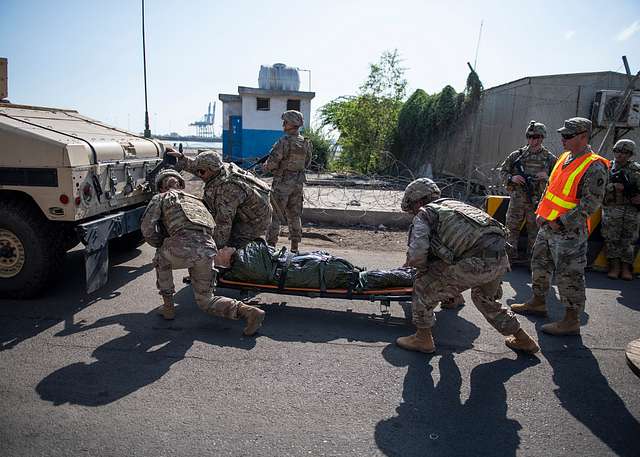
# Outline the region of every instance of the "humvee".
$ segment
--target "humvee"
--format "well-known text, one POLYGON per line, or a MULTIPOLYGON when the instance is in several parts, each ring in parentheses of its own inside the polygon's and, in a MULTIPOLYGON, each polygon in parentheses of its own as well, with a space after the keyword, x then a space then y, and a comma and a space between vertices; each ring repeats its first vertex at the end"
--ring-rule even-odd
MULTIPOLYGON (((60 269, 65 252, 81 242, 85 245, 86 290, 92 293, 107 282, 109 240, 118 241, 121 247, 135 247, 141 242, 140 218, 153 193, 150 177, 161 163, 166 149, 161 142, 133 134, 81 115, 75 110, 13 104, 6 100, 6 75, 0 71, 0 87, 4 81, 4 89, 0 91, 0 297, 26 298, 39 294, 60 269)), ((0 70, 6 69, 6 60, 0 59, 0 70)))

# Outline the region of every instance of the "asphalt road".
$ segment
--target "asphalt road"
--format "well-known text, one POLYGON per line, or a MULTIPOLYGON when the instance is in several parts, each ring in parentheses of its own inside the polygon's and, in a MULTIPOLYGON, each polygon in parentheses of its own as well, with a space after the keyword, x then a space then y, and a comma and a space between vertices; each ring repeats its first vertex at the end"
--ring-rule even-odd
MULTIPOLYGON (((439 311, 435 336, 439 351, 433 356, 402 351, 393 345, 395 338, 410 333, 397 303, 392 306, 394 317, 389 323, 368 316, 380 310, 374 303, 259 295, 268 316, 257 338, 241 337, 242 323, 205 316, 193 302, 191 290, 178 282, 183 272, 176 272, 178 319, 168 324, 151 311, 159 302, 151 265, 152 249, 148 245, 130 254, 114 256, 109 285, 88 297, 83 292, 82 252, 70 252, 61 280, 43 299, 23 302, 0 300, 0 455, 5 456, 303 456, 562 456, 640 456, 640 381, 625 364, 624 346, 640 334, 640 278, 633 283, 608 281, 602 274, 590 273, 587 310, 581 337, 549 337, 538 332, 543 319, 520 319, 527 331, 538 335, 542 351, 538 357, 519 356, 505 347, 501 337, 470 303, 459 311, 439 311)), ((369 268, 401 265, 403 252, 332 251, 369 268)), ((528 271, 518 269, 507 276, 504 301, 508 303, 528 297, 528 271)), ((551 299, 551 314, 555 319, 563 314, 559 303, 551 299)))

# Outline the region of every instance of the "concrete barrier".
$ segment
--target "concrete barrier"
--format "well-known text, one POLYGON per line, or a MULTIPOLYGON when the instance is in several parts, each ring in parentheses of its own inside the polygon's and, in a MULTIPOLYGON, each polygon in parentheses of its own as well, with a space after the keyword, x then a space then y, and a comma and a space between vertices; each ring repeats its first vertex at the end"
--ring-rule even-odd
POLYGON ((359 224, 365 225, 376 226, 383 225, 388 228, 403 229, 408 229, 412 221, 413 216, 407 213, 401 212, 380 211, 372 210, 359 210, 345 209, 305 207, 303 210, 302 219, 303 223, 327 224, 330 225, 347 226, 359 224))

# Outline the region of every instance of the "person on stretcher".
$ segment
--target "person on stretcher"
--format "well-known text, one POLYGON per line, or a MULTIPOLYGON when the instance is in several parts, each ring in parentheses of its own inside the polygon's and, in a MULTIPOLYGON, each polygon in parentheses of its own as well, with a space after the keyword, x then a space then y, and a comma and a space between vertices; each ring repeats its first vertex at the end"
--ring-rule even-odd
POLYGON ((367 270, 352 264, 346 260, 322 251, 316 251, 305 253, 292 253, 284 249, 277 251, 262 240, 256 240, 239 249, 228 247, 219 250, 215 258, 215 265, 224 281, 242 282, 258 285, 274 285, 283 288, 300 288, 326 290, 331 289, 345 289, 356 293, 369 290, 411 288, 414 280, 414 270, 410 268, 399 268, 387 270, 367 270))

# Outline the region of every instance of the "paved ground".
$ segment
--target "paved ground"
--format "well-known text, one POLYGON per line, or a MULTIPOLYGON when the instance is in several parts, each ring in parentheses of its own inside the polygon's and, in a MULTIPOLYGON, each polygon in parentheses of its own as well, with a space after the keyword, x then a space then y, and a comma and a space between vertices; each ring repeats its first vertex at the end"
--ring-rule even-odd
MULTIPOLYGON (((548 338, 538 332, 542 319, 523 319, 524 328, 540 337, 542 352, 539 357, 519 357, 508 349, 471 304, 458 311, 439 311, 436 338, 439 349, 434 357, 402 351, 393 345, 394 338, 409 333, 399 307, 394 304, 395 319, 388 323, 368 317, 379 308, 369 303, 261 295, 268 317, 257 338, 240 337, 242 323, 211 318, 198 311, 188 286, 177 293, 178 318, 170 325, 151 313, 158 301, 150 261, 153 250, 145 245, 139 252, 114 257, 109 286, 94 295, 84 296, 81 252, 69 254, 63 278, 46 299, 22 302, 0 300, 0 455, 7 456, 133 455, 140 456, 198 455, 265 456, 338 455, 361 456, 575 456, 640 455, 640 380, 625 366, 624 347, 640 333, 640 283, 611 282, 599 274, 589 274, 588 306, 581 338, 548 338)), ((403 252, 332 250, 369 268, 400 265, 403 252)), ((524 269, 509 274, 504 297, 507 303, 526 298, 528 274, 524 269)), ((562 314, 558 302, 551 300, 552 317, 562 314)))

